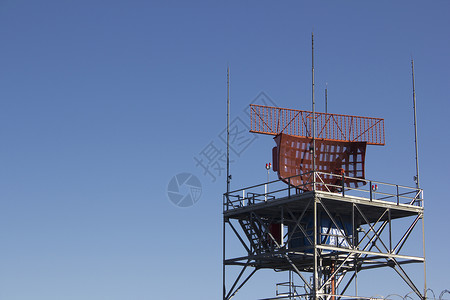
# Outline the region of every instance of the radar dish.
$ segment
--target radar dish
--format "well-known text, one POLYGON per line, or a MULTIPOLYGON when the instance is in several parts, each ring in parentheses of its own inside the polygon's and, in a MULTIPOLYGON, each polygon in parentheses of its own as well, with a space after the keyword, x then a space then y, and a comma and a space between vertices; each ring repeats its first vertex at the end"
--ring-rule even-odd
MULTIPOLYGON (((342 185, 342 180, 338 177, 330 174, 345 175, 345 186, 355 188, 366 183, 357 179, 365 179, 365 162, 366 142, 350 142, 319 140, 316 139, 315 143, 316 147, 316 171, 327 173, 320 176, 323 182, 317 188, 334 192, 338 187, 342 185)), ((277 145, 273 150, 273 170, 278 172, 278 177, 285 182, 303 191, 312 190, 312 175, 309 171, 313 171, 312 158, 312 138, 307 138, 297 137, 285 134, 279 134, 274 139, 277 145)))

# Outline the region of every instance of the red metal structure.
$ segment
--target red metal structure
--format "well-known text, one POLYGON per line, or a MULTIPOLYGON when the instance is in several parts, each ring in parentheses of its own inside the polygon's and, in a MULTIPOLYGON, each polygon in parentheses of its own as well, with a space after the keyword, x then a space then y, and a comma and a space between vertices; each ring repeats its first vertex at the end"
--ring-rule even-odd
POLYGON ((278 172, 279 178, 289 184, 305 191, 312 190, 312 186, 307 185, 310 181, 311 171, 318 171, 328 173, 323 179, 326 188, 332 187, 331 192, 339 190, 339 186, 356 187, 363 184, 359 179, 365 179, 365 153, 367 144, 376 145, 385 145, 384 126, 384 119, 346 115, 323 113, 315 113, 316 122, 315 153, 316 157, 315 162, 317 169, 313 170, 313 112, 258 105, 250 105, 251 132, 272 135, 277 145, 273 150, 273 169, 278 172), (342 179, 339 183, 332 174, 342 175, 342 179))
MULTIPOLYGON (((384 119, 356 116, 325 113, 321 113, 315 112, 316 124, 316 140, 320 140, 354 142, 366 142, 371 145, 385 145, 384 126, 384 119)), ((298 110, 250 104, 250 132, 272 135, 277 135, 281 133, 287 134, 298 137, 307 137, 312 138, 312 118, 313 112, 298 110)))
MULTIPOLYGON (((357 187, 366 184, 356 178, 365 178, 365 158, 366 142, 348 142, 320 140, 315 142, 316 148, 316 171, 327 173, 321 179, 323 184, 320 189, 331 192, 341 189, 343 184, 348 187, 357 187), (345 180, 341 180, 332 174, 346 176, 345 180)), ((277 146, 273 148, 273 170, 278 172, 279 178, 288 184, 304 191, 312 190, 311 179, 313 170, 311 149, 312 145, 312 139, 297 137, 281 133, 274 138, 277 146)))

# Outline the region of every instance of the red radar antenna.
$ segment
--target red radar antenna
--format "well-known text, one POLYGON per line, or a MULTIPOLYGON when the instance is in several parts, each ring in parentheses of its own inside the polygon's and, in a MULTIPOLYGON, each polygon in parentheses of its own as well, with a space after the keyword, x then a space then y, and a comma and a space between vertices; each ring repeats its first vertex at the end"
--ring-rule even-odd
POLYGON ((314 112, 251 104, 250 109, 250 132, 264 134, 273 135, 277 146, 273 148, 273 170, 277 172, 280 179, 291 185, 295 186, 301 190, 311 190, 313 186, 306 184, 311 182, 311 173, 314 169, 313 155, 315 151, 315 171, 330 174, 322 176, 323 184, 321 189, 325 188, 332 192, 338 190, 337 186, 357 187, 364 184, 360 179, 365 179, 365 159, 366 145, 385 145, 384 124, 384 119, 347 115, 314 112), (313 151, 313 114, 316 122, 315 150, 313 151), (342 175, 342 180, 337 181, 336 177, 331 174, 342 175))

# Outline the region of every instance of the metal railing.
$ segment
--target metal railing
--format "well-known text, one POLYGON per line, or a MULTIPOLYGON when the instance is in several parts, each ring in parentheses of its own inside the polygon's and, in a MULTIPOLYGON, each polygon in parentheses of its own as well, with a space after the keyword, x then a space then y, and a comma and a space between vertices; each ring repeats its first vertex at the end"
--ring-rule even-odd
POLYGON ((289 297, 289 299, 300 299, 300 293, 296 290, 305 289, 305 286, 295 285, 291 282, 283 282, 281 283, 277 283, 276 286, 276 296, 282 296, 289 297))
POLYGON ((224 193, 224 211, 248 206, 266 202, 281 198, 294 196, 309 191, 316 191, 327 192, 343 196, 348 196, 364 198, 370 201, 382 201, 394 203, 397 205, 410 205, 423 207, 423 190, 417 188, 365 179, 348 177, 336 174, 310 171, 306 173, 286 178, 282 180, 276 180, 232 191, 228 194, 224 193), (295 178, 300 176, 303 178, 304 184, 296 186, 291 184, 295 178), (358 187, 350 187, 346 186, 346 179, 358 182, 358 187), (329 184, 331 177, 333 182, 339 182, 342 184, 329 184), (323 179, 327 176, 327 180, 323 179))

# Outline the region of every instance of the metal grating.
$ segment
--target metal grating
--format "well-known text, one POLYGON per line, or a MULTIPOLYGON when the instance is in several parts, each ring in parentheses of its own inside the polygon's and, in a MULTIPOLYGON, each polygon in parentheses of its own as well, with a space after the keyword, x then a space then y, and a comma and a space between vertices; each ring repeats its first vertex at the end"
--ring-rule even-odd
MULTIPOLYGON (((321 139, 331 141, 360 142, 365 142, 372 145, 385 145, 384 123, 384 119, 346 115, 323 113, 315 112, 316 124, 316 139, 321 139)), ((312 137, 312 133, 313 119, 312 112, 299 110, 282 108, 251 104, 250 107, 250 132, 272 135, 276 135, 283 133, 298 137, 312 137)))

